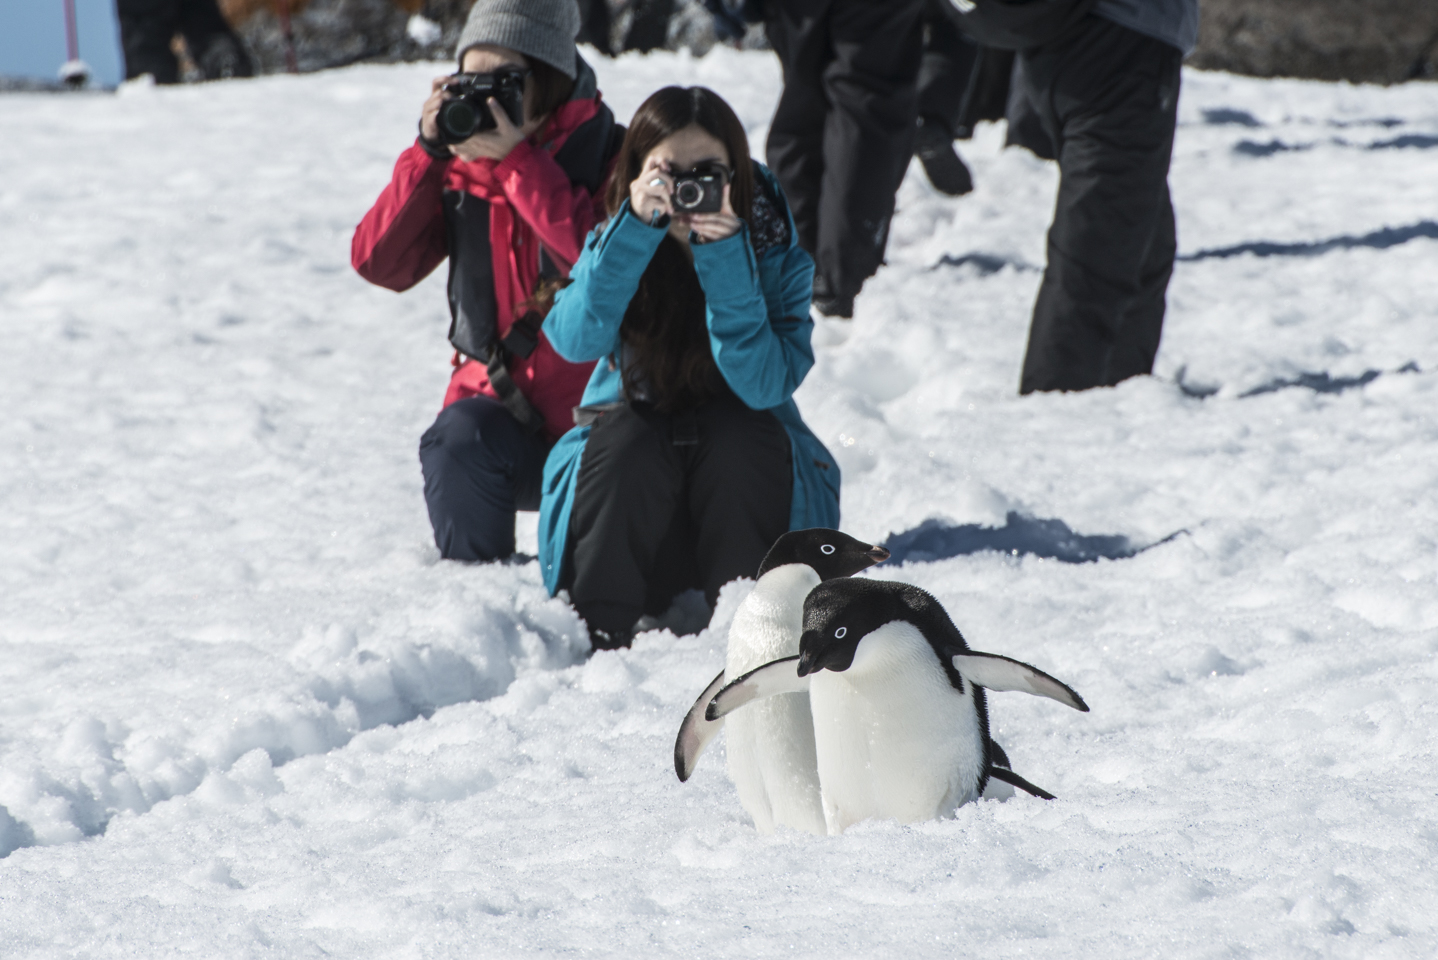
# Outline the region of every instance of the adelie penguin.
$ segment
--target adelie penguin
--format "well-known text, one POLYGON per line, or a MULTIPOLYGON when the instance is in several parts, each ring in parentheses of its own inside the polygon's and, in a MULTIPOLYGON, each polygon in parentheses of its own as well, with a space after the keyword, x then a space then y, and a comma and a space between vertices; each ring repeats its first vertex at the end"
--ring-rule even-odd
MULTIPOLYGON (((704 710, 728 678, 739 677, 772 660, 798 656, 805 598, 822 581, 847 577, 888 558, 889 552, 834 530, 815 528, 788 532, 774 543, 758 570, 756 586, 736 612, 729 635, 725 669, 706 688, 683 721, 675 746, 675 769, 681 782, 690 778, 700 755, 725 722, 705 720, 704 710)), ((772 698, 728 720, 726 739, 727 766, 741 802, 761 833, 772 833, 777 825, 822 834, 827 831, 820 796, 815 745, 808 693, 801 692, 772 698)))
POLYGON ((836 834, 862 819, 892 819, 907 823, 951 816, 958 807, 982 795, 990 776, 1047 799, 1053 798, 1008 769, 1008 760, 989 735, 985 690, 1028 692, 1087 713, 1089 707, 1070 687, 1032 666, 1003 656, 972 651, 937 600, 921 589, 901 583, 872 580, 837 580, 816 585, 805 601, 800 654, 772 661, 722 687, 707 708, 707 718, 737 720, 733 711, 754 701, 807 690, 810 698, 823 811, 829 834, 836 834))

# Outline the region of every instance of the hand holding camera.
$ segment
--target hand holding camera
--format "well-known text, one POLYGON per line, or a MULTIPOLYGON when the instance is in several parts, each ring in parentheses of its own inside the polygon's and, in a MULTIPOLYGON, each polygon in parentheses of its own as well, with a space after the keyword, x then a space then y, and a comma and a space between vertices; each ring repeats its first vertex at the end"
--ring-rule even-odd
POLYGON ((728 169, 719 163, 703 163, 690 170, 675 173, 668 162, 651 156, 637 178, 631 184, 631 209, 646 223, 654 224, 663 215, 672 217, 670 230, 680 239, 687 239, 691 231, 703 242, 727 238, 739 230, 741 224, 730 205, 728 169))
POLYGON ((463 72, 433 80, 431 95, 424 105, 420 130, 427 140, 447 145, 452 154, 468 162, 484 157, 501 160, 524 139, 524 93, 527 71, 519 68, 507 68, 488 73, 463 72))

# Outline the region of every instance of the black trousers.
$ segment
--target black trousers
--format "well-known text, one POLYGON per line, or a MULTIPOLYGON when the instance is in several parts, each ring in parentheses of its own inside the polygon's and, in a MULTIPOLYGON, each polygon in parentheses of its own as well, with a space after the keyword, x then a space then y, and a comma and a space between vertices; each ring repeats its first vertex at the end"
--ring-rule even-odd
POLYGON ((515 552, 515 511, 539 509, 543 468, 548 448, 539 437, 523 428, 501 403, 483 395, 454 402, 444 409, 422 436, 419 451, 423 475, 425 497, 437 547, 445 560, 486 561, 507 558, 515 552))
POLYGON ((917 79, 921 56, 920 0, 768 0, 766 32, 783 65, 784 89, 767 140, 767 162, 782 184, 797 226, 799 243, 816 260, 817 285, 835 295, 853 297, 882 262, 894 200, 912 154, 917 113, 917 79))
POLYGON ((581 461, 569 531, 570 556, 563 581, 578 612, 592 628, 614 634, 629 631, 643 614, 661 614, 682 591, 700 587, 712 609, 721 586, 740 576, 754 576, 770 545, 789 528, 792 485, 791 453, 787 433, 771 412, 751 410, 731 394, 711 401, 687 414, 662 414, 639 402, 604 414, 592 427, 581 461))
POLYGON ((669 23, 674 11, 674 0, 640 0, 631 5, 634 13, 622 46, 622 51, 636 50, 642 52, 648 52, 657 49, 663 49, 667 41, 669 23))
POLYGON ((127 80, 149 73, 158 83, 166 84, 179 82, 178 62, 169 46, 176 33, 183 35, 190 53, 206 79, 253 76, 253 65, 238 38, 220 12, 215 0, 117 0, 116 4, 127 80))
POLYGON ((967 138, 971 133, 970 127, 962 122, 961 115, 980 48, 966 37, 943 8, 949 4, 950 0, 925 0, 922 17, 923 35, 923 51, 917 83, 919 115, 927 125, 935 122, 945 129, 953 139, 967 138))
POLYGON ((1112 384, 1151 371, 1162 331, 1166 292, 1176 252, 1175 226, 1167 179, 1175 130, 1181 55, 1178 49, 1093 15, 1069 34, 1050 44, 1020 53, 1014 88, 1028 103, 1058 159, 1061 179, 1053 222, 1048 234, 1046 269, 1034 310, 1019 392, 1084 389, 1112 384))

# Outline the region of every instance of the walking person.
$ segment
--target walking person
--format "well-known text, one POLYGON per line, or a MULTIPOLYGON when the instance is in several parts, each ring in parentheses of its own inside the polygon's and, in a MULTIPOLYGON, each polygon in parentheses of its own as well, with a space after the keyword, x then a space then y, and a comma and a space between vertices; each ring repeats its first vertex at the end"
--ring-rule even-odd
POLYGON ((973 190, 972 174, 954 147, 955 139, 967 139, 973 134, 963 115, 980 48, 965 36, 945 10, 951 0, 925 0, 922 14, 923 52, 917 84, 918 96, 918 123, 915 151, 932 185, 943 194, 957 197, 973 190))
MULTIPOLYGON (((1182 60, 1197 42, 1199 0, 1077 0, 1026 7, 1071 13, 1057 34, 1018 52, 1009 107, 1010 138, 1059 163, 1060 184, 1047 243, 1047 265, 1034 308, 1019 392, 1083 390, 1150 373, 1161 338, 1168 284, 1176 255, 1176 227, 1168 183, 1182 60)), ((983 2, 967 16, 982 16, 983 2)))
POLYGON ((855 297, 883 261, 897 191, 913 154, 918 106, 917 81, 922 51, 921 0, 766 0, 766 33, 783 66, 784 87, 767 139, 767 160, 789 199, 801 246, 813 256, 816 266, 812 303, 821 314, 834 317, 851 318, 855 297))

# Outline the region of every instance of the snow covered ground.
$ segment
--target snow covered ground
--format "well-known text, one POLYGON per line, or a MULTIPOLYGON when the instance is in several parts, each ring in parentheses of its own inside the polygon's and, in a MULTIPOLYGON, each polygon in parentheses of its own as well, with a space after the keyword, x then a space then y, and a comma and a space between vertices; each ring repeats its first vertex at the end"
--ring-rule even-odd
MULTIPOLYGON (((0 957, 396 957, 655 956, 1431 957, 1438 952, 1438 503, 1438 102, 1431 84, 1382 89, 1186 73, 1172 180, 1182 248, 1157 375, 1107 390, 1019 399, 1015 391, 1057 173, 985 127, 964 150, 980 186, 958 201, 935 195, 916 166, 901 191, 888 268, 864 291, 853 324, 826 324, 800 406, 845 468, 844 528, 875 540, 936 520, 940 558, 1014 512, 1145 545, 1179 534, 1135 557, 1082 564, 991 550, 875 569, 936 592, 975 647, 1029 660, 1074 685, 1094 708, 1087 716, 1018 694, 991 697, 994 728, 1019 772, 1061 797, 973 803, 948 822, 862 824, 838 839, 753 832, 714 751, 687 785, 674 779, 670 750, 682 713, 720 664, 733 587, 708 631, 642 634, 632 651, 593 656, 573 610, 544 594, 535 563, 471 567, 437 562, 421 498, 416 439, 437 410, 448 372, 441 277, 402 297, 368 286, 348 268, 349 235, 412 133, 433 67, 420 64, 91 97, 0 97, 0 685, 0 957)), ((663 54, 595 64, 620 118, 663 82, 708 83, 730 99, 761 146, 779 82, 772 57, 720 50, 701 60, 663 54)))

